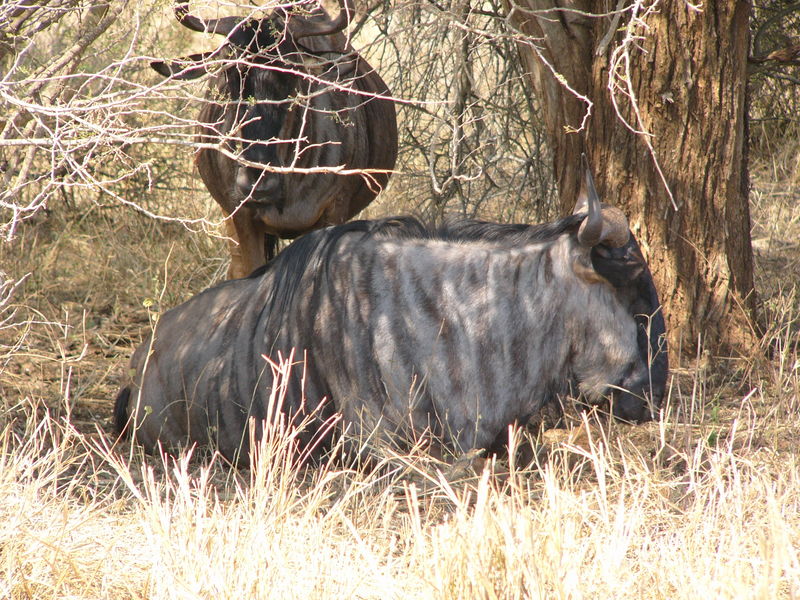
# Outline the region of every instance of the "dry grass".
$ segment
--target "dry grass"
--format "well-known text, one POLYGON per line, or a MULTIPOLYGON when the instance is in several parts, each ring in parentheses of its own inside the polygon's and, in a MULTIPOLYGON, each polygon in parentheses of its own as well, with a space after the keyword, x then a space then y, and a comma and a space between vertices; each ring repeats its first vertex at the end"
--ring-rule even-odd
MULTIPOLYGON (((662 424, 644 428, 651 440, 629 438, 627 430, 607 431, 585 447, 560 445, 544 467, 508 470, 500 477, 487 472, 466 482, 450 483, 419 457, 394 458, 363 474, 332 465, 306 471, 291 461, 290 443, 280 435, 262 450, 262 461, 249 472, 233 473, 215 462, 200 464, 187 458, 167 462, 109 451, 97 437, 77 433, 67 421, 27 408, 22 432, 10 423, 2 434, 0 592, 4 597, 153 598, 346 598, 529 598, 623 597, 650 598, 795 597, 800 591, 800 567, 796 551, 800 535, 800 486, 796 456, 770 441, 750 403, 753 395, 742 403, 741 417, 719 424, 721 432, 711 444, 709 430, 668 417, 662 424)), ((783 422, 796 432, 796 421, 783 422)))
MULTIPOLYGON (((579 443, 558 432, 545 435, 547 463, 525 467, 500 461, 490 471, 464 475, 422 453, 387 457, 368 471, 354 471, 337 462, 306 470, 288 452, 291 440, 280 434, 262 449, 257 467, 236 473, 218 461, 184 457, 174 461, 144 456, 128 445, 113 447, 109 424, 111 403, 130 351, 148 328, 148 312, 176 304, 223 276, 224 243, 169 223, 156 223, 119 210, 94 208, 89 215, 53 214, 38 224, 28 223, 17 240, 0 248, 0 261, 12 281, 22 280, 0 311, 0 597, 17 598, 686 598, 792 598, 800 596, 800 470, 795 448, 800 440, 800 388, 798 259, 798 185, 761 184, 754 194, 754 241, 774 357, 757 363, 708 366, 705 362, 676 364, 665 419, 638 428, 609 424, 579 443)), ((193 211, 204 215, 210 208, 202 202, 193 211)))

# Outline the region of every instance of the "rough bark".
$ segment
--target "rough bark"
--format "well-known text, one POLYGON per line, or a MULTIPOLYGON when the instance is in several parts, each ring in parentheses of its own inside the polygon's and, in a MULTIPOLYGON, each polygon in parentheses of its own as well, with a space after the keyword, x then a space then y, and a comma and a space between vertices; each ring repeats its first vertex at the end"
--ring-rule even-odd
MULTIPOLYGON (((530 71, 531 84, 541 99, 554 154, 554 167, 564 212, 570 209, 575 200, 581 151, 587 151, 602 198, 626 211, 654 275, 664 304, 672 348, 693 351, 699 339, 707 350, 721 354, 750 354, 756 343, 756 310, 748 198, 746 84, 750 3, 735 0, 705 1, 700 11, 683 2, 661 2, 654 12, 640 13, 647 27, 637 44, 630 47, 629 82, 639 114, 635 115, 631 98, 618 90, 616 108, 608 84, 613 55, 623 39, 631 13, 588 17, 573 11, 602 15, 598 3, 560 0, 511 0, 507 6, 510 24, 528 38, 519 49, 530 71), (592 101, 591 114, 580 132, 588 106, 563 84, 592 101), (634 133, 623 120, 646 133, 634 133), (565 78, 563 82, 553 75, 553 69, 565 78)), ((610 13, 619 7, 607 2, 604 9, 610 13)))

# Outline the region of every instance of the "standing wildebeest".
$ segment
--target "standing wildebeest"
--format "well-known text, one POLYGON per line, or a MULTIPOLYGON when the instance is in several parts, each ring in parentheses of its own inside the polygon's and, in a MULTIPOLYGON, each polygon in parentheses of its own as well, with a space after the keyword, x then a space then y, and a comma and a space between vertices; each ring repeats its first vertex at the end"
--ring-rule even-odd
POLYGON ((332 20, 320 9, 309 15, 292 14, 279 7, 267 18, 228 17, 204 20, 189 14, 187 2, 176 2, 175 17, 187 28, 226 36, 226 42, 217 50, 169 62, 151 63, 160 74, 188 80, 205 74, 217 60, 224 65, 212 78, 208 100, 200 111, 199 142, 215 145, 221 143, 225 151, 204 147, 197 154, 198 169, 206 187, 228 217, 238 246, 233 244, 229 277, 244 277, 274 253, 278 238, 291 238, 316 228, 343 223, 367 206, 386 184, 397 157, 397 132, 395 110, 385 83, 366 61, 354 51, 342 32, 354 14, 352 0, 343 3, 338 16, 332 20), (365 171, 359 174, 340 175, 331 171, 336 167, 365 171))
POLYGON ((455 451, 498 447, 510 423, 523 423, 560 395, 579 390, 590 403, 610 396, 614 416, 633 423, 651 419, 660 405, 667 376, 664 322, 651 276, 621 210, 599 204, 587 169, 588 205, 578 202, 580 212, 553 223, 530 226, 467 222, 429 228, 412 218, 360 221, 309 233, 288 247, 259 273, 210 288, 161 316, 153 337, 138 349, 131 360, 132 381, 119 393, 114 414, 120 432, 132 417, 138 440, 148 449, 194 442, 215 444, 228 458, 245 449, 248 418, 264 419, 272 380, 263 357, 305 353, 305 381, 301 384, 300 368, 289 384, 285 414, 307 414, 324 397, 332 399, 315 417, 325 419, 336 409, 357 435, 377 429, 383 437, 409 440, 426 428, 455 451))

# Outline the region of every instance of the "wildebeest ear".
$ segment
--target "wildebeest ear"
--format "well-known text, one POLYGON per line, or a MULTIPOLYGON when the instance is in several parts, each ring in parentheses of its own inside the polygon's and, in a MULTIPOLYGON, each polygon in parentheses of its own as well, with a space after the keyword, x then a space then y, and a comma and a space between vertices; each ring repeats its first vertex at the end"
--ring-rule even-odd
POLYGON ((179 80, 189 80, 198 78, 207 73, 208 69, 206 62, 209 57, 217 51, 194 54, 171 61, 153 61, 149 64, 152 68, 165 77, 172 77, 179 80))

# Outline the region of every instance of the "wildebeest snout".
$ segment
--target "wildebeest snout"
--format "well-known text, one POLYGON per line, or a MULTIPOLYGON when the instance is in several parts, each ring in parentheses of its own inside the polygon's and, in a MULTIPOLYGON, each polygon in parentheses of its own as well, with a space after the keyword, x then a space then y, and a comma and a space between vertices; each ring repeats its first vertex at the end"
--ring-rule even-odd
POLYGON ((658 364, 648 365, 647 360, 642 360, 640 366, 620 383, 613 395, 612 406, 612 413, 615 418, 622 421, 633 423, 642 423, 657 419, 659 415, 659 409, 665 390, 666 372, 662 374, 658 364), (656 403, 652 399, 657 399, 656 403))
POLYGON ((264 170, 250 167, 239 167, 236 177, 235 183, 237 190, 242 197, 259 202, 267 201, 271 203, 280 204, 283 199, 281 178, 277 175, 264 170))
POLYGON ((613 404, 612 413, 615 418, 622 421, 633 423, 641 423, 650 421, 658 416, 658 411, 646 396, 641 396, 624 391, 616 395, 613 404))

